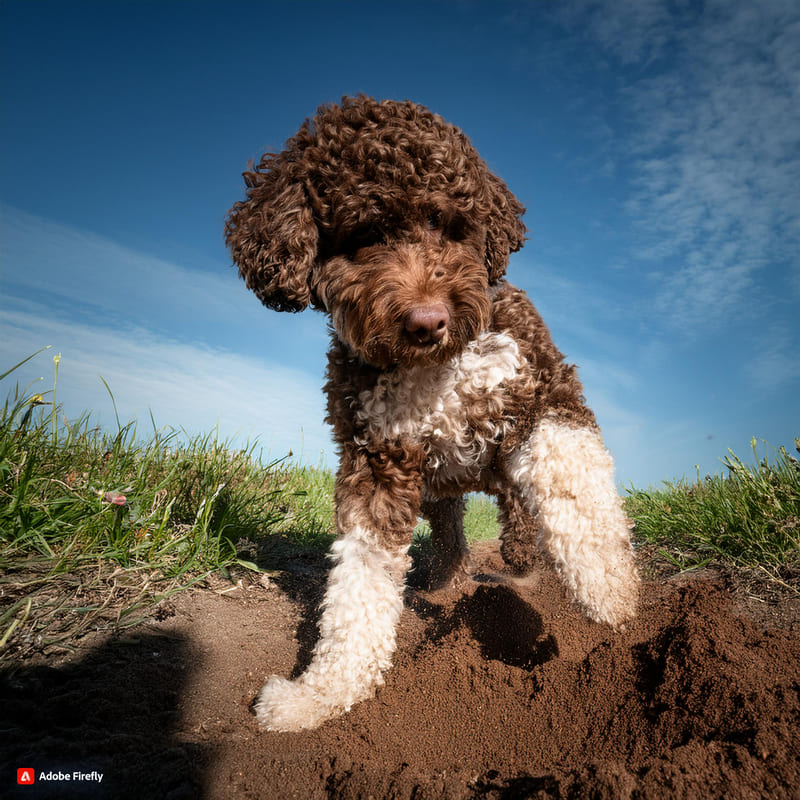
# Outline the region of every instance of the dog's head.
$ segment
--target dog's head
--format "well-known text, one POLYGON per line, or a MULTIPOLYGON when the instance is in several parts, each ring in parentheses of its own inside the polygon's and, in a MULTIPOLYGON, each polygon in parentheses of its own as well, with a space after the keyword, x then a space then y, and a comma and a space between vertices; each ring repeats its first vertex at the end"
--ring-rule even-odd
POLYGON ((259 165, 245 174, 247 199, 234 205, 226 222, 226 240, 243 279, 268 308, 297 311, 310 305, 329 312, 337 334, 362 360, 380 367, 401 363, 440 363, 459 351, 489 323, 489 286, 504 275, 510 254, 524 244, 523 208, 499 177, 492 174, 462 132, 435 114, 411 102, 378 101, 362 96, 320 108, 313 120, 307 120, 281 153, 263 155, 259 165))

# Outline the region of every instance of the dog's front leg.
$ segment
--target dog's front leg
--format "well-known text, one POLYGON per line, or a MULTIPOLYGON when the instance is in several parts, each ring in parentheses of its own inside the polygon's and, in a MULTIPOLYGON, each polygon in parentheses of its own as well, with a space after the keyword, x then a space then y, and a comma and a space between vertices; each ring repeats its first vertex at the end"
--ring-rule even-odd
POLYGON ((599 430, 593 427, 576 426, 554 414, 542 419, 527 442, 512 455, 509 465, 511 478, 527 503, 538 528, 538 545, 550 558, 575 599, 591 619, 619 628, 635 614, 639 584, 630 541, 631 527, 614 484, 613 460, 603 445, 599 430))
POLYGON ((378 457, 360 452, 345 455, 337 479, 336 493, 339 539, 333 544, 331 553, 334 564, 330 572, 319 626, 320 635, 307 670, 295 682, 274 676, 267 680, 256 701, 255 710, 260 726, 268 730, 290 731, 316 727, 324 721, 348 710, 353 704, 370 697, 383 681, 382 674, 390 666, 396 639, 396 627, 403 608, 404 578, 410 564, 408 552, 420 504, 420 480, 418 470, 409 467, 408 459, 387 459, 385 452, 378 457))

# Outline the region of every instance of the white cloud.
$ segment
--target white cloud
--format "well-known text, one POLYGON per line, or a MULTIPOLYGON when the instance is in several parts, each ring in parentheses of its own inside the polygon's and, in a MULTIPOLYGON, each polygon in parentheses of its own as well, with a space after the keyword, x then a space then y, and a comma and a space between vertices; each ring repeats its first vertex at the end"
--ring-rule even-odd
POLYGON ((583 52, 597 67, 624 80, 605 107, 614 131, 597 162, 605 164, 609 158, 633 175, 627 209, 636 240, 629 250, 627 266, 651 277, 652 301, 647 304, 648 317, 694 338, 699 332, 728 328, 736 315, 752 320, 772 314, 783 288, 776 290, 767 270, 781 269, 787 276, 786 284, 800 301, 800 6, 795 0, 708 0, 702 4, 656 0, 572 0, 557 6, 551 16, 584 45, 583 52))
POLYGON ((256 340, 281 343, 271 355, 276 362, 297 361, 316 369, 320 365, 315 355, 326 350, 324 322, 318 314, 286 315, 266 311, 227 263, 220 263, 218 273, 191 268, 127 248, 107 238, 32 215, 7 206, 0 206, 0 253, 2 257, 4 293, 35 299, 64 308, 72 318, 79 317, 111 327, 121 323, 135 324, 181 341, 204 341, 212 347, 222 344, 238 351, 256 340), (307 347, 314 364, 304 358, 307 347))
POLYGON ((750 381, 758 402, 763 402, 765 398, 772 396, 778 388, 782 388, 800 379, 800 344, 797 328, 774 322, 759 335, 754 338, 752 349, 755 353, 746 361, 745 372, 750 381))
POLYGON ((53 292, 68 300, 111 308, 120 300, 128 306, 146 309, 168 294, 179 298, 187 307, 208 306, 209 297, 215 297, 220 306, 220 313, 229 313, 237 308, 237 286, 233 273, 214 275, 186 269, 160 258, 136 252, 102 236, 38 217, 7 206, 0 206, 4 280, 40 295, 53 292))
MULTIPOLYGON (((772 263, 798 273, 800 177, 800 5, 784 2, 736 3, 709 2, 698 18, 680 28, 681 16, 673 18, 676 50, 673 57, 660 63, 655 75, 634 85, 628 90, 635 127, 632 138, 637 176, 629 209, 642 236, 637 256, 653 260, 658 286, 657 310, 679 328, 693 330, 724 323, 733 313, 746 313, 753 300, 768 301, 760 286, 764 268, 772 263)), ((615 3, 606 9, 614 14, 615 3)))
POLYGON ((52 353, 63 353, 57 393, 69 417, 91 410, 106 427, 114 424, 113 406, 99 375, 111 386, 123 424, 135 416, 147 429, 151 409, 158 424, 204 433, 219 425, 221 437, 256 438, 276 458, 291 450, 315 462, 324 449, 330 461, 332 449, 328 430, 323 421, 323 357, 326 341, 323 320, 317 315, 282 315, 264 310, 230 268, 222 263, 218 274, 195 270, 127 248, 106 238, 7 207, 0 207, 4 307, 0 326, 0 373, 47 344, 53 348, 7 378, 0 390, 47 374, 41 385, 45 390, 52 386, 52 353))
POLYGON ((628 355, 624 353, 629 335, 630 310, 627 305, 627 299, 615 288, 608 288, 601 279, 567 276, 564 271, 524 251, 516 256, 509 274, 511 282, 526 291, 553 335, 556 346, 571 359, 578 358, 575 354, 579 349, 605 352, 618 363, 628 355))
POLYGON ((67 418, 74 419, 85 411, 94 412, 100 424, 114 428, 113 405, 99 376, 106 380, 113 393, 122 424, 136 417, 140 432, 149 433, 151 411, 158 426, 182 428, 191 433, 206 433, 218 426, 221 438, 241 442, 257 439, 269 457, 280 458, 292 450, 295 455, 316 464, 321 451, 326 451, 328 463, 333 459, 329 433, 324 423, 321 385, 302 371, 263 360, 168 339, 141 328, 114 329, 87 325, 51 316, 40 305, 20 303, 22 310, 4 313, 0 330, 0 371, 4 371, 48 343, 53 347, 7 377, 0 388, 7 392, 17 382, 21 387, 43 375, 35 390, 40 393, 53 388, 52 354, 62 353, 57 386, 57 401, 63 405, 67 418))
POLYGON ((649 61, 658 56, 668 44, 671 38, 669 23, 670 17, 669 5, 661 0, 574 0, 570 3, 558 4, 553 11, 554 19, 572 29, 579 23, 584 27, 591 38, 626 64, 649 61))

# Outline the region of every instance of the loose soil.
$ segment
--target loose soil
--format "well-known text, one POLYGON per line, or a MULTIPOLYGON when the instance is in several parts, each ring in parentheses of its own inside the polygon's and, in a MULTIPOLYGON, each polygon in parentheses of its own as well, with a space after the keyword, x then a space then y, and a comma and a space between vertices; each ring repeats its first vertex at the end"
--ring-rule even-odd
POLYGON ((395 662, 377 696, 316 730, 292 734, 259 732, 249 707, 267 673, 297 674, 308 660, 315 637, 316 608, 324 588, 324 564, 303 561, 259 584, 189 591, 159 608, 156 617, 127 635, 86 643, 72 657, 17 664, 0 677, 0 797, 119 798, 400 798, 418 800, 449 798, 727 798, 800 798, 800 616, 796 600, 759 608, 742 601, 718 575, 651 579, 644 583, 640 615, 623 634, 586 621, 568 602, 558 581, 544 564, 517 580, 504 568, 495 543, 485 543, 474 550, 475 580, 457 591, 408 591, 395 662), (16 767, 33 767, 36 771, 103 772, 103 783, 69 782, 16 786, 16 767))

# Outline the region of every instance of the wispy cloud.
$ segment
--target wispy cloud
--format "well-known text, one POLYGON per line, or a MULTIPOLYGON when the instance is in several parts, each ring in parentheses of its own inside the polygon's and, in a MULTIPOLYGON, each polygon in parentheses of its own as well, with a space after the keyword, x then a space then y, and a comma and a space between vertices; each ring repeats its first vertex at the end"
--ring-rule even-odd
POLYGON ((182 265, 120 245, 111 239, 0 205, 0 251, 4 296, 11 294, 67 311, 70 317, 109 327, 122 323, 133 324, 181 340, 260 353, 263 342, 280 341, 280 348, 264 355, 282 363, 302 361, 306 350, 316 353, 324 351, 326 339, 324 323, 318 315, 280 315, 266 311, 239 280, 234 269, 222 261, 215 272, 182 265))
POLYGON ((56 293, 66 300, 111 309, 118 303, 124 308, 135 308, 146 314, 166 296, 180 296, 187 307, 212 305, 207 300, 212 296, 217 298, 220 314, 229 314, 238 309, 235 273, 215 275, 187 269, 163 259, 138 252, 102 236, 42 218, 8 206, 0 206, 0 225, 4 271, 4 283, 23 287, 40 296, 56 293))
POLYGON ((315 462, 323 450, 331 455, 330 437, 323 420, 323 401, 319 383, 300 370, 220 350, 170 340, 141 328, 114 329, 88 325, 48 315, 45 308, 34 304, 21 304, 21 310, 4 313, 0 331, 0 362, 5 370, 45 344, 53 347, 6 378, 1 388, 6 392, 16 383, 22 387, 41 378, 34 391, 43 392, 53 388, 52 354, 62 352, 56 397, 70 419, 88 410, 100 424, 112 428, 115 422, 112 402, 100 377, 110 386, 122 423, 135 419, 147 431, 152 413, 158 427, 184 428, 189 433, 206 433, 218 427, 220 436, 240 442, 257 439, 272 457, 282 457, 290 450, 315 462))
POLYGON ((634 125, 632 144, 636 176, 629 208, 641 237, 637 257, 651 261, 658 287, 656 309, 678 328, 693 330, 726 320, 732 314, 749 314, 747 310, 771 302, 759 289, 764 269, 776 266, 796 275, 799 269, 800 211, 800 7, 795 3, 770 1, 758 3, 708 2, 699 14, 683 7, 671 21, 658 20, 655 25, 670 24, 675 46, 668 59, 654 61, 650 68, 652 76, 634 83, 628 90, 634 125))
POLYGON ((514 256, 508 277, 516 285, 526 291, 555 337, 557 345, 563 349, 614 352, 623 346, 628 335, 625 325, 619 323, 627 315, 626 299, 617 290, 606 285, 603 275, 596 277, 582 273, 570 276, 549 261, 538 257, 531 248, 530 254, 525 251, 514 256))
POLYGON ((569 28, 574 28, 578 21, 591 38, 625 64, 648 62, 660 55, 671 41, 671 14, 669 5, 661 0, 573 0, 568 3, 560 4, 552 11, 554 19, 569 28))
POLYGON ((777 391, 794 382, 800 381, 800 334, 795 320, 793 325, 777 322, 769 325, 759 335, 755 336, 752 344, 750 357, 746 361, 745 370, 753 388, 756 402, 762 403, 777 391))
MULTIPOLYGON (((158 425, 181 427, 195 433, 208 431, 218 425, 222 437, 256 438, 277 458, 291 450, 315 461, 321 451, 332 452, 328 429, 323 422, 322 385, 326 337, 323 320, 312 315, 279 315, 265 311, 223 263, 218 274, 206 273, 138 252, 100 236, 5 207, 0 215, 3 295, 3 312, 0 318, 0 372, 45 345, 53 345, 50 353, 63 352, 57 395, 68 416, 94 411, 102 424, 114 425, 113 407, 100 376, 110 385, 123 423, 134 417, 148 426, 151 410, 158 425)), ((43 389, 51 387, 52 363, 44 353, 5 381, 0 390, 44 376, 43 389)))
POLYGON ((751 320, 769 312, 784 288, 800 300, 800 5, 794 0, 709 0, 703 3, 666 3, 661 0, 573 0, 557 6, 551 17, 591 50, 589 58, 601 71, 609 66, 623 79, 606 112, 614 132, 600 148, 607 157, 594 172, 608 171, 607 160, 619 165, 632 182, 626 208, 636 240, 628 255, 628 267, 652 278, 650 310, 664 325, 694 337, 699 331, 718 330, 735 314, 751 320))

